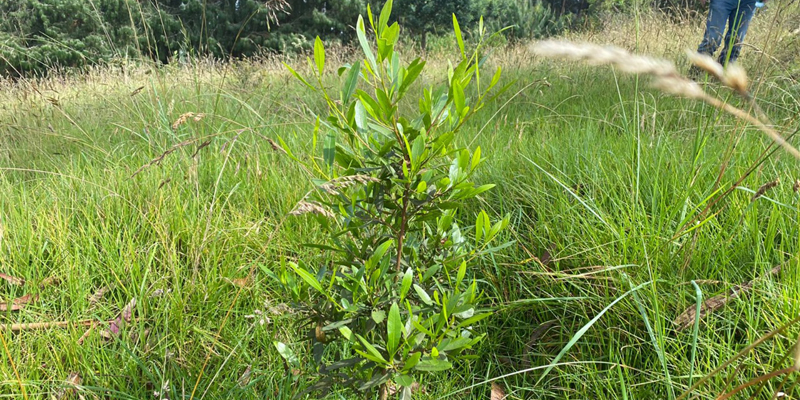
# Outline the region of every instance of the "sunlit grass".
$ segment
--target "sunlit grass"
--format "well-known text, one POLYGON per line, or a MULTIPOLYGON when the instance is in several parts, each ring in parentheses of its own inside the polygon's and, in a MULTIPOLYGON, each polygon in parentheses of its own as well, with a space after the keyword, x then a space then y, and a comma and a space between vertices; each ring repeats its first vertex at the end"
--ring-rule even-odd
MULTIPOLYGON (((3 300, 37 292, 40 298, 21 310, 2 313, 3 324, 114 319, 132 297, 138 300, 133 320, 112 340, 102 339, 99 326, 79 345, 85 326, 4 333, 11 354, 3 353, 1 392, 17 399, 22 393, 8 361, 13 359, 29 397, 42 399, 59 390, 72 371, 80 373, 85 396, 146 399, 165 388, 172 398, 198 398, 290 398, 309 382, 304 376, 293 377, 272 345, 274 339, 300 347, 306 334, 263 272, 283 258, 324 256, 301 245, 319 239, 311 222, 286 215, 311 186, 304 173, 265 140, 282 138, 297 155, 310 151, 311 114, 323 106, 309 101, 308 93, 273 62, 226 65, 210 63, 158 69, 135 65, 125 72, 102 70, 60 83, 55 79, 3 89, 0 123, 0 272, 26 279, 23 287, 3 283, 3 300), (206 115, 173 129, 174 120, 187 111, 206 115), (111 288, 96 305, 88 298, 101 287, 111 288), (39 288, 39 283, 52 276, 60 282, 39 288), (134 173, 174 148, 164 159, 134 173)), ((680 393, 750 343, 799 314, 798 195, 793 189, 798 162, 782 152, 764 154, 770 142, 754 129, 710 107, 665 97, 633 79, 602 70, 533 61, 523 47, 500 51, 490 63, 506 65, 506 78, 519 81, 495 104, 482 112, 460 138, 490 157, 479 178, 499 185, 473 207, 513 216, 508 235, 517 245, 476 265, 472 272, 498 312, 483 325, 489 337, 476 351, 476 362, 461 366, 441 382, 422 382, 426 389, 420 398, 489 398, 487 380, 531 368, 501 380, 511 398, 669 398, 680 393), (696 339, 690 329, 678 332, 672 320, 696 302, 695 279, 706 299, 757 277, 753 291, 700 321, 696 339), (702 215, 700 211, 755 166, 737 189, 702 215), (588 324, 592 322, 547 375, 542 374, 557 355, 588 324), (781 183, 753 202, 753 191, 777 177, 781 183), (779 276, 766 276, 773 265, 786 264, 779 276)), ((798 329, 789 329, 693 392, 707 399, 758 376, 789 365, 798 329)), ((765 75, 758 95, 765 109, 787 135, 798 128, 800 85, 781 76, 765 75)), ((771 380, 760 396, 769 397, 778 389, 795 396, 792 375, 786 385, 771 380)), ((710 88, 735 103, 735 98, 713 84, 710 88)), ((441 54, 432 63, 446 66, 441 54)))

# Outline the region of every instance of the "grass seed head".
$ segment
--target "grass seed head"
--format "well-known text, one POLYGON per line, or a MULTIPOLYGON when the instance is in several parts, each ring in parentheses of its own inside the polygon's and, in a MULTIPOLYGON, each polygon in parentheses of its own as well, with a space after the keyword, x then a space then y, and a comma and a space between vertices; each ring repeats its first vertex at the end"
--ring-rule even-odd
POLYGON ((310 213, 324 216, 329 218, 333 218, 334 214, 316 202, 300 201, 296 206, 290 213, 290 215, 301 215, 310 213))
POLYGON ((774 181, 771 181, 764 184, 760 187, 759 188, 753 196, 752 195, 751 201, 753 201, 759 198, 764 195, 767 191, 775 187, 779 184, 779 179, 775 179, 774 181))
POLYGON ((531 50, 536 54, 544 57, 565 59, 585 62, 591 65, 612 65, 625 73, 647 74, 657 76, 677 75, 677 71, 673 64, 665 60, 642 56, 634 55, 621 48, 610 46, 601 46, 593 44, 551 40, 537 43, 532 46, 531 50))
POLYGON ((748 91, 749 81, 746 72, 743 67, 742 67, 737 64, 731 64, 725 69, 721 80, 723 84, 731 88, 744 96, 748 91))
POLYGON ((269 138, 266 139, 274 151, 281 152, 279 153, 287 154, 286 150, 284 149, 280 146, 273 140, 269 138))
POLYGON ((319 186, 319 188, 329 194, 338 195, 340 190, 357 184, 365 184, 371 182, 380 182, 379 179, 366 175, 351 175, 335 179, 319 186))
POLYGON ((196 122, 198 122, 206 115, 202 113, 187 112, 179 116, 179 117, 172 125, 172 130, 176 130, 183 124, 188 120, 191 119, 196 122))
POLYGON ((701 69, 707 72, 712 75, 719 80, 722 81, 723 79, 724 70, 721 64, 720 64, 710 56, 692 51, 687 51, 687 54, 691 63, 701 69))
POLYGON ((677 76, 668 76, 660 77, 654 81, 653 80, 652 86, 666 93, 692 99, 704 99, 708 96, 698 84, 684 77, 676 75, 677 76))

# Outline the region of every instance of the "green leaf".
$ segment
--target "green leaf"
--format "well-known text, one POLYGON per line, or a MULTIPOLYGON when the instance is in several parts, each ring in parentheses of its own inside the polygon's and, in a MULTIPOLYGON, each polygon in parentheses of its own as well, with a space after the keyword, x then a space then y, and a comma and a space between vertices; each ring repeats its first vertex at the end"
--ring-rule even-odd
POLYGON ((443 341, 439 348, 441 351, 448 352, 461 349, 472 343, 472 339, 461 337, 450 340, 443 341))
POLYGON ((373 320, 376 324, 380 324, 381 323, 385 320, 386 316, 386 312, 382 310, 377 310, 377 309, 372 311, 371 316, 373 320))
POLYGON ((314 289, 323 294, 326 294, 322 286, 315 276, 303 268, 292 262, 288 262, 289 265, 294 271, 299 276, 314 289))
POLYGON ((486 184, 478 187, 473 190, 475 191, 471 194, 474 196, 489 190, 495 187, 497 185, 491 184, 486 184))
POLYGON ((399 38, 400 28, 399 24, 396 22, 387 28, 383 34, 384 39, 387 47, 390 51, 394 49, 394 47, 397 42, 399 38))
POLYGON ((420 165, 422 160, 422 156, 425 148, 425 142, 424 138, 421 133, 413 142, 410 157, 411 158, 412 170, 417 171, 420 165))
POLYGON ((426 192, 427 188, 427 183, 424 181, 420 181, 420 182, 417 187, 416 192, 421 194, 426 192))
POLYGON ((412 387, 408 386, 402 388, 402 392, 400 396, 400 400, 412 400, 412 396, 413 392, 412 391, 412 387))
POLYGON ((400 340, 403 335, 403 325, 401 320, 399 308, 397 304, 393 303, 390 309, 387 324, 387 329, 388 339, 387 343, 389 354, 394 354, 399 345, 400 340))
POLYGON ((454 315, 455 317, 463 320, 464 319, 471 318, 474 314, 474 308, 470 308, 466 310, 465 311, 453 313, 453 317, 454 315))
POLYGON ((323 158, 325 163, 329 169, 332 169, 334 163, 336 151, 336 137, 331 133, 327 133, 325 143, 323 149, 323 158))
POLYGON ((493 313, 485 313, 481 314, 475 315, 474 316, 465 320, 461 322, 457 325, 457 328, 467 327, 493 315, 493 313))
POLYGON ((377 71, 377 64, 373 53, 367 40, 363 17, 360 15, 357 24, 357 34, 359 42, 372 70, 373 71, 377 71))
POLYGON ((366 264, 367 270, 371 270, 373 268, 378 265, 378 264, 383 258, 389 249, 394 243, 394 240, 391 239, 386 241, 376 248, 375 252, 373 254, 368 260, 366 264))
POLYGON ((355 106, 355 121, 357 128, 361 131, 366 131, 368 127, 367 124, 367 112, 362 101, 358 99, 355 106))
POLYGON ((308 87, 316 92, 316 88, 310 84, 301 76, 287 64, 283 63, 284 66, 299 80, 308 87))
POLYGON ((387 373, 383 374, 376 373, 373 377, 357 388, 362 392, 378 386, 389 380, 391 374, 387 373))
POLYGON ((323 327, 322 326, 322 331, 330 331, 336 329, 337 329, 353 322, 353 319, 348 319, 340 321, 334 322, 323 327))
POLYGON ((281 342, 275 341, 273 343, 275 347, 283 359, 290 365, 295 366, 299 364, 299 360, 294 352, 285 344, 281 342))
POLYGON ((487 89, 487 92, 493 88, 499 81, 502 73, 502 68, 498 66, 498 67, 492 79, 490 84, 487 89))
POLYGON ((414 381, 413 377, 408 375, 400 375, 395 378, 395 382, 399 385, 403 387, 409 387, 413 385, 414 381))
POLYGON ((478 246, 480 242, 485 229, 485 219, 483 218, 486 212, 482 210, 478 215, 476 219, 476 230, 475 237, 476 246, 478 246))
POLYGON ((405 271, 402 282, 400 293, 400 297, 401 301, 404 300, 410 288, 413 281, 413 271, 410 267, 405 271))
POLYGON ((365 348, 366 352, 365 356, 368 355, 373 358, 370 359, 378 363, 387 364, 388 363, 378 350, 363 337, 361 335, 355 334, 365 348))
POLYGON ((402 371, 408 371, 415 367, 419 362, 421 358, 422 354, 421 352, 415 352, 406 360, 404 365, 402 371))
POLYGON ((430 297, 424 289, 418 285, 414 284, 413 286, 415 291, 419 297, 421 301, 423 301, 426 305, 430 306, 434 304, 430 297))
POLYGON ((352 338, 352 333, 351 329, 345 326, 341 326, 340 328, 339 326, 339 331, 346 340, 350 341, 352 338))
POLYGON ((325 54, 324 45, 322 41, 318 35, 315 40, 314 49, 314 59, 320 75, 322 75, 324 70, 325 60, 325 54))
POLYGON ((342 91, 342 103, 346 105, 355 92, 357 85, 360 72, 361 63, 356 61, 350 69, 344 84, 342 91))
POLYGON ((379 21, 378 29, 382 31, 386 27, 388 26, 388 21, 392 10, 393 0, 388 0, 384 5, 380 14, 379 21))
POLYGON ((456 109, 455 111, 460 115, 465 106, 465 97, 463 88, 458 80, 454 79, 452 83, 453 99, 454 104, 456 109))
POLYGON ((481 160, 481 149, 479 145, 474 152, 472 158, 471 166, 471 170, 475 170, 481 160))
POLYGON ((467 265, 466 261, 462 261, 457 273, 456 284, 457 285, 458 285, 462 282, 464 278, 466 273, 466 269, 467 265))
POLYGON ((446 360, 442 360, 430 358, 420 361, 414 368, 419 371, 430 372, 438 372, 447 370, 452 368, 452 363, 446 360))
POLYGON ((466 58, 465 48, 464 46, 463 39, 460 27, 455 14, 452 15, 454 29, 457 42, 459 48, 462 55, 462 58, 466 58))
POLYGON ((410 87, 413 82, 417 79, 423 70, 427 62, 421 60, 417 58, 408 66, 406 74, 401 85, 399 89, 399 97, 402 97, 410 87))

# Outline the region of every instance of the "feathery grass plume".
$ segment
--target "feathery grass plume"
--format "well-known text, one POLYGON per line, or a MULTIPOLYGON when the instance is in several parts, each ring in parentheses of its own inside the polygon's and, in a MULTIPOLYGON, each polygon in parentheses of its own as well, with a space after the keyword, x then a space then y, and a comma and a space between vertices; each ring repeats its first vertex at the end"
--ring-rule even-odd
POLYGON ((691 63, 695 66, 705 71, 721 81, 723 80, 724 69, 722 65, 708 55, 689 50, 687 50, 687 55, 691 63))
POLYGON ((779 179, 776 179, 776 180, 768 182, 759 187, 759 188, 756 192, 751 198, 751 202, 754 201, 762 196, 769 190, 775 187, 779 184, 779 179))
POLYGON ((316 202, 300 201, 295 207, 289 214, 292 215, 301 215, 310 213, 324 216, 329 218, 333 218, 336 216, 331 212, 318 203, 316 202))
POLYGON ((629 73, 647 74, 657 76, 679 75, 675 66, 669 61, 634 55, 620 48, 611 46, 601 46, 593 44, 551 40, 537 43, 532 46, 532 51, 538 55, 550 58, 559 58, 586 62, 591 65, 612 65, 622 71, 629 73))
POLYGON ((748 78, 745 69, 737 64, 730 64, 724 71, 721 81, 723 84, 737 91, 740 95, 746 98, 749 98, 748 85, 748 78))
MULTIPOLYGON (((565 59, 585 62, 591 65, 611 65, 623 72, 652 75, 655 79, 652 86, 669 94, 703 101, 717 108, 754 125, 796 158, 800 159, 800 152, 783 138, 781 134, 764 122, 744 110, 731 105, 706 93, 698 84, 684 76, 680 75, 674 65, 669 61, 634 55, 621 48, 584 43, 577 43, 550 40, 536 43, 530 48, 534 53, 544 57, 565 59)), ((723 83, 737 91, 742 96, 749 100, 751 104, 755 104, 747 90, 747 75, 741 67, 732 67, 722 73, 723 83)), ((716 69, 716 67, 705 65, 710 68, 716 69)))
POLYGON ((198 122, 206 115, 203 113, 188 112, 179 116, 179 117, 172 125, 172 130, 176 130, 184 123, 191 118, 194 122, 198 122))
POLYGON ((695 82, 679 76, 665 76, 661 77, 657 77, 651 84, 651 86, 665 93, 681 97, 698 100, 705 100, 708 96, 699 85, 695 82))
POLYGON ((340 194, 339 190, 358 184, 365 184, 369 182, 380 182, 379 179, 366 175, 351 175, 337 178, 319 186, 320 189, 329 194, 336 195, 340 194))

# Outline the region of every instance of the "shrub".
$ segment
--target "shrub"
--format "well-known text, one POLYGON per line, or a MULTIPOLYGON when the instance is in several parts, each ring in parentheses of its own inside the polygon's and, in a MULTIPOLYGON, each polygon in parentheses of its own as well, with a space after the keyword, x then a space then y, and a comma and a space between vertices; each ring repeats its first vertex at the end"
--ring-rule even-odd
POLYGON ((525 40, 536 39, 553 36, 561 33, 567 29, 571 22, 571 14, 564 16, 557 16, 550 6, 540 0, 507 0, 488 3, 486 15, 490 28, 497 31, 507 27, 511 28, 506 32, 506 36, 513 40, 525 40))
MULTIPOLYGON (((475 329, 478 322, 491 314, 480 310, 481 290, 467 267, 472 261, 510 244, 494 245, 499 233, 509 222, 508 217, 492 224, 486 212, 478 213, 471 241, 458 222, 458 211, 464 202, 494 187, 490 184, 476 186, 471 179, 484 159, 479 148, 472 151, 456 146, 455 137, 467 121, 503 89, 490 96, 502 74, 499 67, 488 84, 479 82, 482 39, 472 54, 466 52, 457 19, 452 16, 461 59, 448 73, 445 86, 425 89, 413 114, 401 103, 426 65, 419 57, 405 66, 395 48, 400 33, 398 23, 388 24, 392 2, 387 2, 377 20, 367 9, 369 23, 375 33, 375 50, 367 40, 364 18, 359 17, 356 32, 366 60, 338 69, 342 82, 336 99, 323 82, 326 52, 319 37, 314 45, 313 81, 291 72, 328 104, 328 116, 317 119, 313 135, 314 149, 319 141, 323 141, 321 158, 299 159, 283 144, 284 151, 313 175, 314 189, 298 203, 292 214, 306 214, 316 219, 328 236, 328 241, 311 246, 326 251, 331 260, 323 262, 283 262, 277 271, 267 271, 293 299, 294 306, 304 317, 312 360, 306 366, 318 380, 308 390, 328 390, 337 384, 363 391, 379 390, 386 397, 390 381, 397 384, 404 399, 410 398, 411 385, 420 375, 450 369, 456 361, 468 358, 467 351, 484 337, 475 329)), ((290 345, 274 343, 288 363, 300 364, 290 345)), ((483 38, 485 28, 481 22, 478 35, 483 38)))

